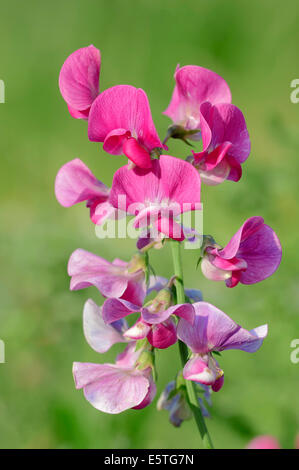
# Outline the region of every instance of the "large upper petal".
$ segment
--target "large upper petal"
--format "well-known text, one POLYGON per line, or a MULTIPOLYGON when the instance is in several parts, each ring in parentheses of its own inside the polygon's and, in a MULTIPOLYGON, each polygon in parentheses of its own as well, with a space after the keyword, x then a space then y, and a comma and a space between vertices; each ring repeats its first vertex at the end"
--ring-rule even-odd
POLYGON ((128 277, 121 273, 121 268, 98 256, 81 249, 77 249, 72 254, 69 260, 68 267, 68 273, 71 277, 71 281, 70 286, 71 290, 76 290, 92 286, 97 287, 104 297, 120 297, 126 290, 128 283, 128 277))
POLYGON ((221 103, 213 106, 209 103, 206 102, 201 105, 200 109, 202 138, 203 142, 203 150, 214 149, 219 146, 226 144, 223 152, 219 154, 218 159, 221 160, 227 154, 235 158, 237 162, 242 163, 246 160, 250 152, 250 141, 245 120, 241 110, 235 106, 229 103, 221 103))
POLYGON ((174 212, 181 212, 200 208, 200 176, 194 167, 188 162, 166 155, 162 155, 159 160, 153 160, 152 169, 148 170, 137 168, 131 170, 126 166, 122 167, 115 173, 109 200, 114 207, 127 210, 131 214, 136 215, 143 210, 151 206, 153 210, 160 206, 165 206, 165 208, 173 207, 174 212))
POLYGON ((81 202, 96 199, 97 203, 107 201, 109 194, 109 188, 97 179, 89 169, 81 160, 77 158, 67 163, 61 167, 57 174, 55 182, 55 194, 58 201, 63 207, 68 207, 81 202))
POLYGON ((112 414, 116 414, 139 405, 147 395, 150 383, 141 371, 131 368, 125 368, 110 364, 103 364, 81 363, 75 362, 73 366, 73 372, 77 390, 83 387, 85 397, 95 408, 101 411, 112 414))
MULTIPOLYGON (((104 142, 108 135, 112 139, 114 130, 118 139, 123 139, 124 131, 129 131, 133 137, 137 138, 138 142, 142 145, 149 151, 156 147, 163 147, 157 133, 152 118, 148 100, 146 93, 142 90, 128 85, 119 85, 108 89, 100 94, 93 104, 90 111, 88 129, 88 136, 90 141, 104 142)), ((111 151, 115 154, 122 154, 122 148, 119 144, 112 148, 105 147, 107 151, 111 151)))
POLYGON ((69 107, 70 112, 73 117, 86 119, 88 115, 88 110, 99 93, 99 80, 101 60, 100 51, 92 45, 82 48, 72 53, 65 61, 61 69, 59 77, 59 87, 62 95, 69 107))
POLYGON ((240 282, 244 284, 251 284, 262 281, 273 274, 277 269, 281 261, 282 251, 281 245, 279 240, 272 228, 265 224, 263 224, 259 231, 258 231, 243 241, 241 243, 239 247, 238 256, 244 259, 247 264, 247 268, 241 275, 240 282))
POLYGON ((267 326, 260 327, 250 332, 242 328, 223 312, 211 304, 204 302, 193 303, 195 311, 195 318, 193 326, 183 318, 179 321, 177 333, 179 338, 187 344, 194 353, 205 354, 211 351, 216 350, 221 351, 225 349, 240 349, 249 352, 253 352, 261 346, 263 340, 267 333, 267 326))
POLYGON ((164 113, 170 117, 174 123, 182 125, 188 129, 194 129, 199 128, 200 122, 200 117, 199 110, 200 106, 203 102, 208 101, 212 104, 220 103, 231 103, 231 97, 230 89, 224 79, 214 72, 199 66, 193 66, 191 65, 176 69, 175 76, 176 83, 170 104, 164 113))
POLYGON ((108 326, 104 321, 102 315, 102 308, 98 306, 89 298, 84 305, 83 316, 83 326, 85 338, 90 346, 96 351, 100 353, 103 353, 109 350, 111 346, 115 344, 115 343, 126 342, 126 340, 123 336, 122 331, 126 330, 127 326, 125 321, 118 322, 108 326))

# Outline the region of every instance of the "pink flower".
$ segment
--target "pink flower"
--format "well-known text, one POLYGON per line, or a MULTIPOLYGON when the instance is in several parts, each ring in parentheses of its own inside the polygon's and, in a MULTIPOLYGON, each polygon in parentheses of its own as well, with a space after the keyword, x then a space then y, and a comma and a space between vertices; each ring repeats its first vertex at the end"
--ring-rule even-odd
POLYGON ((136 165, 142 168, 151 168, 151 153, 163 147, 155 128, 152 118, 147 96, 143 90, 127 85, 120 85, 108 89, 99 95, 93 104, 90 113, 88 127, 88 134, 89 140, 104 143, 103 147, 106 152, 115 155, 119 155, 124 154, 136 165))
POLYGON ((200 105, 207 101, 213 105, 220 103, 231 103, 231 95, 229 87, 222 77, 211 71, 202 67, 196 66, 185 66, 181 68, 178 66, 174 76, 176 83, 170 104, 164 113, 172 119, 173 123, 183 127, 185 130, 193 130, 200 129, 200 105))
POLYGON ((109 218, 116 218, 117 216, 115 209, 109 202, 109 196, 110 190, 105 184, 98 180, 83 162, 79 159, 74 159, 61 167, 56 177, 55 184, 55 194, 58 201, 63 207, 69 207, 75 204, 86 201, 86 205, 90 210, 90 217, 92 222, 99 225, 103 223, 109 218))
POLYGON ((194 324, 192 325, 184 319, 180 320, 178 325, 177 334, 179 339, 187 344, 193 354, 184 367, 183 374, 185 379, 194 381, 206 385, 211 385, 214 392, 220 390, 223 384, 224 378, 223 372, 220 368, 212 353, 230 349, 237 349, 249 352, 254 352, 259 349, 267 335, 267 325, 261 326, 250 331, 244 329, 238 325, 225 314, 214 306, 206 302, 193 303, 195 314, 194 324))
POLYGON ((59 77, 59 87, 62 95, 68 106, 69 111, 72 117, 79 119, 88 119, 90 108, 93 102, 99 93, 99 80, 101 61, 100 51, 92 45, 82 48, 72 53, 65 61, 61 69, 59 77))
POLYGON ((124 352, 118 356, 115 364, 99 364, 75 362, 73 365, 73 372, 76 388, 79 389, 83 388, 85 398, 97 409, 104 412, 112 414, 120 413, 130 408, 141 409, 150 404, 154 397, 156 392, 156 387, 151 374, 151 368, 142 369, 138 368, 138 359, 142 353, 142 349, 135 351, 136 343, 130 343, 126 348, 124 352))
POLYGON ((124 336, 130 339, 135 340, 146 338, 153 347, 161 349, 167 348, 177 341, 176 325, 172 317, 172 314, 184 319, 188 322, 193 322, 194 318, 194 312, 192 304, 179 304, 174 306, 170 306, 171 298, 169 293, 163 289, 158 294, 156 298, 151 303, 144 306, 137 304, 137 305, 122 299, 107 299, 103 305, 103 318, 106 323, 110 324, 133 313, 140 313, 140 317, 133 326, 124 332, 124 336))
MULTIPOLYGON (((246 448, 249 449, 281 449, 281 447, 279 441, 274 437, 270 435, 262 435, 256 437, 250 441, 246 448)), ((295 449, 299 449, 299 435, 297 435, 295 439, 295 441, 294 445, 295 449)))
POLYGON ((241 164, 247 159, 250 153, 250 141, 244 117, 241 111, 235 106, 229 103, 212 105, 211 103, 205 102, 200 107, 200 124, 203 146, 203 150, 197 154, 193 151, 193 164, 200 172, 202 181, 209 185, 219 184, 226 179, 237 181, 241 178, 242 172, 241 164))
POLYGON ((81 249, 77 249, 72 254, 69 260, 68 267, 68 273, 71 277, 70 290, 79 290, 91 286, 95 286, 101 293, 105 297, 122 298, 132 302, 142 303, 144 298, 144 271, 140 268, 119 259, 115 259, 112 263, 98 256, 81 249), (130 268, 133 268, 132 273, 130 268))
POLYGON ((232 238, 225 248, 220 248, 217 246, 206 246, 201 266, 203 274, 209 279, 217 281, 225 280, 227 287, 234 287, 240 282, 243 284, 253 284, 262 281, 274 273, 280 264, 282 251, 279 239, 271 227, 265 224, 262 217, 252 217, 247 219, 238 231, 232 238))
POLYGON ((262 435, 264 436, 259 436, 255 438, 248 444, 247 449, 281 449, 280 445, 278 441, 275 437, 268 435, 262 435))
POLYGON ((135 215, 134 226, 137 228, 143 228, 152 224, 156 230, 164 234, 168 237, 181 241, 185 238, 181 225, 175 221, 175 217, 185 212, 200 209, 200 192, 201 186, 200 177, 197 171, 189 163, 170 156, 162 155, 159 160, 152 160, 152 168, 148 170, 137 168, 131 170, 126 166, 122 167, 115 173, 109 199, 110 203, 116 208, 126 211, 129 215, 135 215))

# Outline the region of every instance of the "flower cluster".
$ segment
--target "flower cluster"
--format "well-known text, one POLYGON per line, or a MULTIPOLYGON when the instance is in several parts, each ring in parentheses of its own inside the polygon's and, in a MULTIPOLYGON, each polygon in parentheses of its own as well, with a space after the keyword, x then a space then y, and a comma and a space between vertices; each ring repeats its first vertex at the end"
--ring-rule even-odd
MULTIPOLYGON (((109 187, 97 179, 81 160, 75 159, 65 164, 58 172, 55 184, 55 194, 60 204, 66 208, 84 201, 89 209, 92 222, 100 226, 110 219, 131 216, 134 227, 142 230, 137 245, 137 251, 129 261, 117 259, 110 261, 79 248, 70 257, 68 267, 71 291, 94 286, 106 300, 100 308, 91 299, 86 302, 83 313, 84 332, 87 342, 97 353, 104 353, 116 343, 125 343, 125 350, 117 356, 114 364, 74 363, 73 371, 76 387, 83 390, 85 397, 96 409, 109 413, 119 413, 130 408, 141 409, 150 404, 156 395, 156 377, 155 350, 168 348, 178 341, 187 353, 183 367, 166 387, 158 402, 158 409, 167 409, 170 414, 170 421, 177 427, 190 416, 188 385, 193 382, 199 408, 204 416, 209 415, 205 404, 211 404, 210 395, 223 387, 224 373, 218 361, 222 351, 236 349, 252 353, 258 350, 267 334, 267 324, 248 331, 237 324, 226 314, 210 303, 203 301, 201 292, 194 289, 184 289, 180 272, 176 271, 169 280, 153 275, 149 257, 151 248, 162 248, 168 243, 179 245, 183 240, 195 236, 192 227, 184 227, 179 218, 184 212, 201 210, 201 184, 216 185, 228 180, 238 182, 242 175, 242 166, 250 152, 250 141, 243 113, 233 104, 229 87, 222 77, 211 71, 198 66, 177 67, 175 74, 175 86, 169 106, 164 113, 172 120, 165 139, 161 142, 154 125, 147 96, 143 90, 127 85, 114 86, 99 92, 99 81, 101 59, 100 51, 91 45, 76 51, 68 57, 62 67, 59 78, 59 88, 73 118, 87 120, 89 141, 102 142, 104 151, 112 155, 124 155, 129 162, 117 170, 109 187), (172 138, 180 139, 199 147, 184 159, 168 155, 167 141, 172 138), (149 228, 155 228, 154 237, 149 228)), ((226 246, 221 246, 210 236, 203 236, 199 256, 203 275, 214 281, 225 281, 226 286, 232 288, 240 284, 252 284, 262 281, 275 272, 281 260, 281 247, 277 236, 261 217, 252 217, 245 221, 226 246)))

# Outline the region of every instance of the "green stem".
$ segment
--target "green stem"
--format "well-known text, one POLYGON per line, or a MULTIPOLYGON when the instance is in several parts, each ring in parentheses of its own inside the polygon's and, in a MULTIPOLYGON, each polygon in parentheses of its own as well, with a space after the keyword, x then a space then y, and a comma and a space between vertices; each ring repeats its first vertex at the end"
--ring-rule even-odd
MULTIPOLYGON (((213 445, 204 419, 198 402, 196 387, 193 381, 185 380, 189 404, 194 417, 205 448, 212 449, 213 445)), ((180 242, 171 240, 172 257, 173 259, 174 271, 176 278, 175 284, 177 296, 177 304, 185 303, 186 300, 185 295, 183 279, 183 273, 180 248, 180 242)), ((178 343, 182 366, 184 367, 188 359, 188 349, 185 343, 179 340, 178 343)))

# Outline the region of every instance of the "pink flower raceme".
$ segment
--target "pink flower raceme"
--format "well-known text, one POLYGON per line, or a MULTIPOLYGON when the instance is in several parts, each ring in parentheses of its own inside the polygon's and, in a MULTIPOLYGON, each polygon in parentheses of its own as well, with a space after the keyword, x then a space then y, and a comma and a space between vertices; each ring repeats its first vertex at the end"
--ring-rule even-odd
POLYGON ((99 80, 101 61, 100 51, 92 45, 82 48, 72 53, 65 61, 61 69, 59 77, 59 87, 62 95, 68 106, 69 111, 72 116, 77 119, 88 119, 90 108, 93 102, 99 93, 99 80))
POLYGON ((281 246, 278 238, 272 228, 265 224, 262 217, 252 217, 246 220, 224 249, 214 245, 206 246, 201 266, 203 274, 209 279, 218 281, 225 280, 227 287, 234 287, 240 282, 243 284, 253 284, 262 281, 274 273, 280 264, 281 258, 281 246))
POLYGON ((188 66, 180 67, 178 66, 174 76, 176 83, 170 104, 163 114, 169 116, 172 120, 174 124, 181 126, 186 130, 200 130, 200 107, 203 102, 208 102, 214 105, 220 103, 231 103, 231 95, 229 87, 223 78, 211 71, 202 67, 196 66, 188 66))
POLYGON ((144 272, 141 265, 139 265, 137 258, 133 258, 130 263, 123 261, 119 259, 115 259, 112 263, 98 256, 81 249, 77 249, 72 254, 69 260, 68 267, 68 273, 71 277, 70 290, 79 290, 91 286, 95 286, 101 293, 105 297, 111 297, 116 298, 121 297, 131 302, 142 303, 144 298, 144 272))
POLYGON ((107 363, 103 364, 85 363, 75 362, 73 365, 73 372, 76 388, 79 389, 83 388, 85 398, 97 409, 104 412, 112 414, 120 413, 130 408, 141 409, 149 405, 153 399, 156 393, 156 387, 152 375, 151 368, 139 369, 138 361, 142 353, 142 349, 135 351, 136 343, 131 343, 126 347, 125 351, 118 356, 115 364, 111 364, 107 363))
POLYGON ((192 304, 180 304, 171 306, 171 295, 169 289, 162 289, 158 294, 155 299, 144 306, 137 304, 137 305, 122 299, 107 299, 103 305, 103 318, 106 323, 110 324, 133 313, 140 313, 140 317, 136 323, 130 328, 124 332, 124 336, 133 340, 138 340, 146 338, 153 347, 161 349, 167 348, 177 341, 176 326, 172 316, 175 315, 186 320, 188 322, 193 323, 194 317, 194 312, 192 304))
POLYGON ((108 89, 101 93, 94 102, 90 112, 88 128, 88 134, 89 140, 97 142, 104 142, 103 147, 106 152, 115 155, 125 154, 136 166, 143 168, 150 168, 152 164, 151 157, 152 152, 163 147, 155 128, 152 118, 147 96, 143 90, 127 85, 120 85, 108 89))
POLYGON ((241 178, 242 172, 241 164, 247 159, 250 153, 250 141, 244 117, 241 111, 234 105, 227 103, 213 104, 206 102, 200 106, 200 125, 203 145, 203 149, 200 153, 193 152, 193 161, 189 159, 200 172, 202 181, 209 185, 215 185, 220 183, 226 179, 237 181, 241 178))
POLYGON ((201 209, 200 198, 200 190, 201 186, 200 177, 195 168, 187 162, 170 156, 162 155, 159 160, 152 160, 152 168, 148 170, 137 168, 130 170, 126 165, 115 172, 109 199, 110 203, 116 208, 126 211, 129 215, 135 215, 134 228, 144 228, 152 225, 153 229, 163 233, 168 237, 181 241, 185 238, 182 227, 174 218, 185 212, 201 209))
POLYGON ((267 325, 261 326, 250 331, 244 329, 238 325, 225 314, 214 306, 206 302, 193 303, 195 314, 195 318, 193 326, 182 318, 179 322, 177 332, 178 338, 187 344, 193 354, 184 367, 183 374, 185 379, 194 381, 206 385, 211 385, 214 392, 220 390, 223 384, 224 378, 223 372, 220 368, 212 353, 230 349, 239 349, 248 352, 254 352, 260 348, 267 333, 267 325))
POLYGON ((56 177, 55 186, 55 194, 58 201, 63 207, 69 207, 75 204, 86 201, 86 205, 90 210, 90 217, 92 222, 99 225, 103 223, 109 218, 118 218, 118 213, 109 202, 109 197, 110 189, 105 184, 98 180, 83 162, 79 159, 74 159, 61 167, 56 177))

